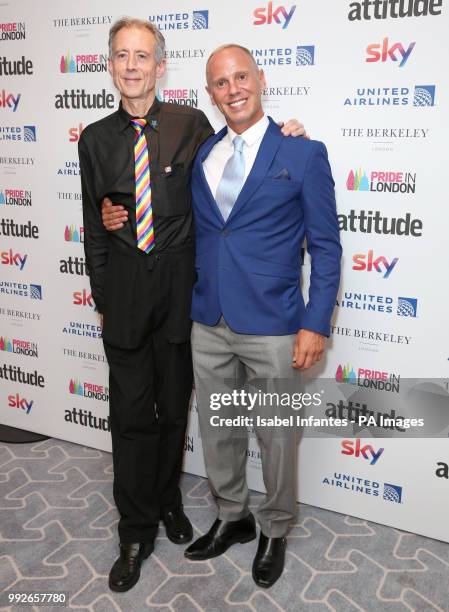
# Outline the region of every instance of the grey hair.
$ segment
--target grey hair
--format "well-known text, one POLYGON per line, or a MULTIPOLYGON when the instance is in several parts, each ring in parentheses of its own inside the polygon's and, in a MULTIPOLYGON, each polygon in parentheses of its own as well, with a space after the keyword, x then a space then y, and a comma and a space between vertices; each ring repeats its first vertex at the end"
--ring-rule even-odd
POLYGON ((142 28, 148 30, 155 38, 156 43, 155 48, 155 59, 157 64, 159 64, 164 60, 166 48, 165 45, 165 38, 157 27, 150 22, 145 20, 125 16, 117 20, 110 28, 108 44, 109 48, 109 58, 112 58, 112 46, 114 38, 119 31, 124 28, 142 28))

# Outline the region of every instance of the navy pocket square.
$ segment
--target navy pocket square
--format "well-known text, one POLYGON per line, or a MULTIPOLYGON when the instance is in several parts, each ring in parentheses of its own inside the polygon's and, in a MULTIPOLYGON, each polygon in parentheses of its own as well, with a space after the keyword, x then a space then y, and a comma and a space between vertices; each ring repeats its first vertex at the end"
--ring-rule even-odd
POLYGON ((287 169, 284 168, 278 172, 278 173, 271 178, 275 179, 285 179, 290 180, 290 175, 287 169))

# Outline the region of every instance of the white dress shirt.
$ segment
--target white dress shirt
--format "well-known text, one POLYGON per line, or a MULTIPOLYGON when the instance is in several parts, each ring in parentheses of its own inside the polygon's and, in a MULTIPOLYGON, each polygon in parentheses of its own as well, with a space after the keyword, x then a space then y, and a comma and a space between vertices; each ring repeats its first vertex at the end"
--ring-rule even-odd
MULTIPOLYGON (((234 151, 233 139, 237 134, 228 126, 227 134, 212 148, 207 158, 203 163, 203 167, 207 181, 214 198, 226 164, 229 158, 233 155, 234 151)), ((258 152, 260 145, 269 123, 268 118, 264 115, 262 118, 240 135, 244 141, 243 153, 245 161, 245 171, 244 180, 246 180, 251 170, 258 152)))

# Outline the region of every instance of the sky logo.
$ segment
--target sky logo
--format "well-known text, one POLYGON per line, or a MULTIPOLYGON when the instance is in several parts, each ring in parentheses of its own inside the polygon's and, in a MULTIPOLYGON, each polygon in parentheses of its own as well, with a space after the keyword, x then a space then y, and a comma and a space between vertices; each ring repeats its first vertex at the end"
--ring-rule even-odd
POLYGON ((385 483, 384 484, 383 500, 398 503, 402 503, 402 488, 401 486, 385 483))
POLYGON ((386 62, 389 57, 394 62, 398 61, 398 55, 401 60, 398 67, 403 67, 407 61, 416 43, 414 42, 411 43, 406 50, 401 43, 394 43, 390 48, 388 37, 383 39, 382 44, 369 44, 366 50, 368 55, 366 62, 375 62, 379 61, 386 62))
POLYGON ((27 414, 29 414, 32 408, 34 402, 26 400, 25 398, 21 398, 18 393, 15 395, 8 395, 8 406, 13 408, 17 408, 23 410, 27 414))
POLYGON ((370 465, 374 465, 382 454, 385 448, 379 448, 379 450, 375 451, 372 445, 368 444, 361 446, 361 440, 357 438, 355 442, 351 440, 343 440, 340 445, 343 447, 342 454, 350 456, 354 455, 355 458, 362 457, 370 462, 370 465))
POLYGON ((253 13, 253 16, 257 19, 252 23, 255 25, 262 25, 266 24, 270 25, 272 23, 283 24, 281 29, 286 29, 296 9, 296 5, 292 6, 289 11, 283 6, 281 6, 273 10, 273 3, 271 0, 268 4, 267 8, 263 7, 256 8, 253 13))
POLYGON ((296 51, 296 66, 305 66, 314 65, 315 47, 313 46, 297 46, 296 51))
POLYGON ((209 10, 202 10, 200 11, 193 11, 192 18, 192 30, 204 29, 208 29, 209 25, 209 10))
POLYGON ((21 96, 21 94, 15 95, 11 93, 7 93, 4 89, 0 93, 0 108, 8 109, 6 108, 12 109, 13 112, 16 112, 21 96))
POLYGON ((416 298, 402 297, 398 297, 397 314, 399 316, 408 317, 412 317, 416 318, 417 314, 417 304, 418 300, 416 298))
POLYGON ((414 90, 413 106, 417 107, 434 106, 435 100, 435 85, 417 85, 414 90))
POLYGON ((367 255, 363 254, 355 254, 352 259, 355 265, 351 268, 356 271, 364 271, 371 272, 373 269, 379 273, 382 273, 384 268, 383 279, 388 278, 400 258, 394 258, 390 264, 384 256, 380 256, 374 259, 373 250, 370 249, 367 255))

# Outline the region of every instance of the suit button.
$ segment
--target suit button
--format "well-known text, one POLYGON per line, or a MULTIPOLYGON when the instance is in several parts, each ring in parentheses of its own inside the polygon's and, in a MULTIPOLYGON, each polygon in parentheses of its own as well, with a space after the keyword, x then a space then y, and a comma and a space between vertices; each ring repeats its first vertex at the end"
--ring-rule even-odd
POLYGON ((225 230, 222 231, 222 235, 226 237, 227 236, 229 235, 229 231, 225 229, 225 230))
POLYGON ((155 255, 155 258, 158 262, 161 258, 160 255, 155 255))

